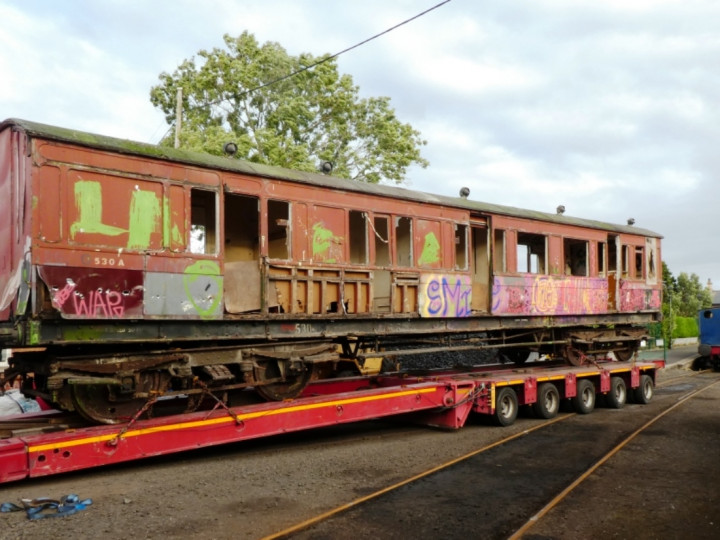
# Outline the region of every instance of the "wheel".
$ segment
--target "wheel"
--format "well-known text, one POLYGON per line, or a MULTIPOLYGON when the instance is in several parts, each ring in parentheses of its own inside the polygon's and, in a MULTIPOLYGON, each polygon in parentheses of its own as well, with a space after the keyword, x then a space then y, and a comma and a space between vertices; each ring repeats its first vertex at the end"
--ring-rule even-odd
POLYGON ((109 385, 76 385, 71 386, 71 397, 75 410, 87 420, 104 424, 115 424, 129 421, 147 403, 147 399, 134 399, 129 397, 125 398, 117 395, 117 387, 109 385))
POLYGON ((538 418, 548 419, 553 418, 558 414, 560 406, 560 397, 556 386, 551 383, 542 383, 538 389, 537 400, 532 406, 533 411, 538 418))
POLYGON ((640 378, 640 383, 638 387, 633 389, 633 397, 635 402, 641 404, 646 404, 650 402, 654 393, 654 384, 653 380, 649 375, 643 374, 640 378))
POLYGON ((574 366, 582 366, 585 362, 587 358, 582 351, 571 346, 565 347, 565 352, 564 357, 568 363, 574 366))
POLYGON ((594 384, 589 379, 582 379, 577 382, 577 392, 576 396, 572 398, 572 403, 576 412, 580 414, 588 414, 593 411, 595 404, 596 397, 594 384))
POLYGON ((623 349, 616 349, 612 351, 617 360, 624 362, 631 360, 637 351, 637 345, 632 347, 623 349))
POLYGON ((508 426, 514 423, 518 414, 518 401, 516 393, 512 388, 505 387, 496 392, 495 407, 495 412, 493 417, 496 424, 502 426, 508 426))
POLYGON ((254 377, 257 384, 256 388, 257 393, 265 399, 271 401, 282 401, 288 399, 293 399, 299 396, 307 385, 313 378, 314 372, 313 368, 306 365, 304 370, 299 373, 289 373, 283 368, 285 364, 281 361, 269 360, 271 361, 257 362, 253 370, 254 377), (263 383, 277 379, 277 382, 263 383))
POLYGON ((618 409, 622 408, 625 404, 627 400, 627 389, 624 381, 621 377, 615 376, 610 378, 610 391, 605 396, 605 400, 606 404, 609 408, 618 409))

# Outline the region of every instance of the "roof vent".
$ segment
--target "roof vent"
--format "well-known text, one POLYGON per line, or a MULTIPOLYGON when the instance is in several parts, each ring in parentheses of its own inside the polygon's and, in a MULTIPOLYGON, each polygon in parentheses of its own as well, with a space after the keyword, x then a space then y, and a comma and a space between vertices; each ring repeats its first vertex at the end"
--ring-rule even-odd
POLYGON ((238 149, 237 145, 233 142, 228 142, 224 144, 223 149, 224 153, 228 155, 229 156, 233 156, 237 153, 238 149))
POLYGON ((470 189, 467 187, 462 187, 460 190, 459 194, 461 198, 467 199, 470 193, 470 189))
POLYGON ((557 214, 559 215, 563 215, 565 212, 565 206, 563 205, 559 205, 556 209, 557 214))

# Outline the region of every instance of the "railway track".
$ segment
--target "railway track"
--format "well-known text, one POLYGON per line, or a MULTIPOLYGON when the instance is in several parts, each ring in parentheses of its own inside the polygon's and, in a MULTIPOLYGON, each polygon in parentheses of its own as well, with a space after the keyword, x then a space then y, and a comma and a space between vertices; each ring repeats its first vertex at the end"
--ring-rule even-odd
MULTIPOLYGON (((264 540, 287 538, 347 538, 370 535, 385 537, 388 530, 401 528, 408 537, 433 538, 441 531, 448 536, 473 535, 484 538, 532 538, 536 529, 555 531, 550 513, 564 503, 587 482, 598 481, 606 464, 640 437, 644 436, 665 417, 674 413, 689 401, 702 397, 708 390, 720 388, 720 378, 708 372, 699 372, 692 375, 683 374, 666 378, 657 388, 659 392, 674 386, 683 387, 689 378, 707 377, 694 388, 684 391, 681 396, 655 411, 636 428, 627 430, 614 439, 599 435, 592 445, 578 443, 587 434, 587 430, 572 438, 571 433, 579 428, 572 420, 589 421, 571 413, 567 413, 496 441, 383 488, 266 536, 264 540), (475 478, 480 488, 470 492, 464 478, 475 478), (556 447, 539 460, 540 448, 556 447), (389 527, 385 519, 395 520, 397 528, 389 527), (582 458, 569 458, 572 453, 583 452, 582 458), (412 520, 403 519, 405 511, 414 516, 412 520), (425 504, 428 500, 432 501, 433 509, 425 504), (522 455, 527 460, 524 464, 518 458, 522 455), (588 451, 588 446, 594 446, 596 451, 588 451), (451 505, 453 498, 461 504, 451 505), (528 489, 528 485, 534 485, 537 489, 528 489)), ((596 433, 610 433, 609 429, 597 429, 596 433)), ((637 502, 628 501, 628 509, 637 502)), ((400 537, 395 532, 386 537, 400 537)))

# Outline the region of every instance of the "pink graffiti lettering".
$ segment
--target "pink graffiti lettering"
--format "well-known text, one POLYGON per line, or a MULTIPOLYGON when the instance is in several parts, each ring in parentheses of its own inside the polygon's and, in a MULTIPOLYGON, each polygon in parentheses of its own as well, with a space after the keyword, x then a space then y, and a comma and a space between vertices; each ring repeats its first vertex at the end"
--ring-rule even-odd
POLYGON ((59 307, 62 307, 71 295, 76 286, 76 285, 72 280, 68 280, 66 285, 61 290, 57 291, 53 297, 53 303, 59 307))
POLYGON ((90 291, 86 297, 77 294, 73 297, 75 310, 75 314, 84 315, 88 317, 103 317, 107 318, 116 317, 122 317, 124 314, 124 307, 122 304, 122 294, 115 291, 104 291, 100 289, 96 291, 90 291))

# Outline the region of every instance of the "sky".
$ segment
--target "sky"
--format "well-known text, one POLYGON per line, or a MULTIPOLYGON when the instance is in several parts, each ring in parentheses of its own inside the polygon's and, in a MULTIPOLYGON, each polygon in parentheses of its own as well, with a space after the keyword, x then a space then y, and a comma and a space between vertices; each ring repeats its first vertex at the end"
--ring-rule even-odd
MULTIPOLYGON (((430 167, 408 169, 406 188, 455 197, 463 186, 471 188, 470 199, 552 213, 562 203, 567 215, 623 224, 633 217, 637 226, 663 234, 662 254, 672 273, 696 273, 703 285, 711 278, 714 290, 720 289, 720 111, 720 2, 710 0, 451 0, 417 19, 338 57, 339 72, 351 75, 362 96, 389 96, 399 119, 419 130, 427 143, 422 152, 430 167)), ((253 33, 259 42, 276 41, 292 55, 337 53, 439 4, 439 0, 0 0, 0 119, 17 118, 157 144, 169 128, 162 113, 150 104, 149 93, 162 72, 173 73, 180 63, 204 49, 223 48, 223 34, 253 33)))

